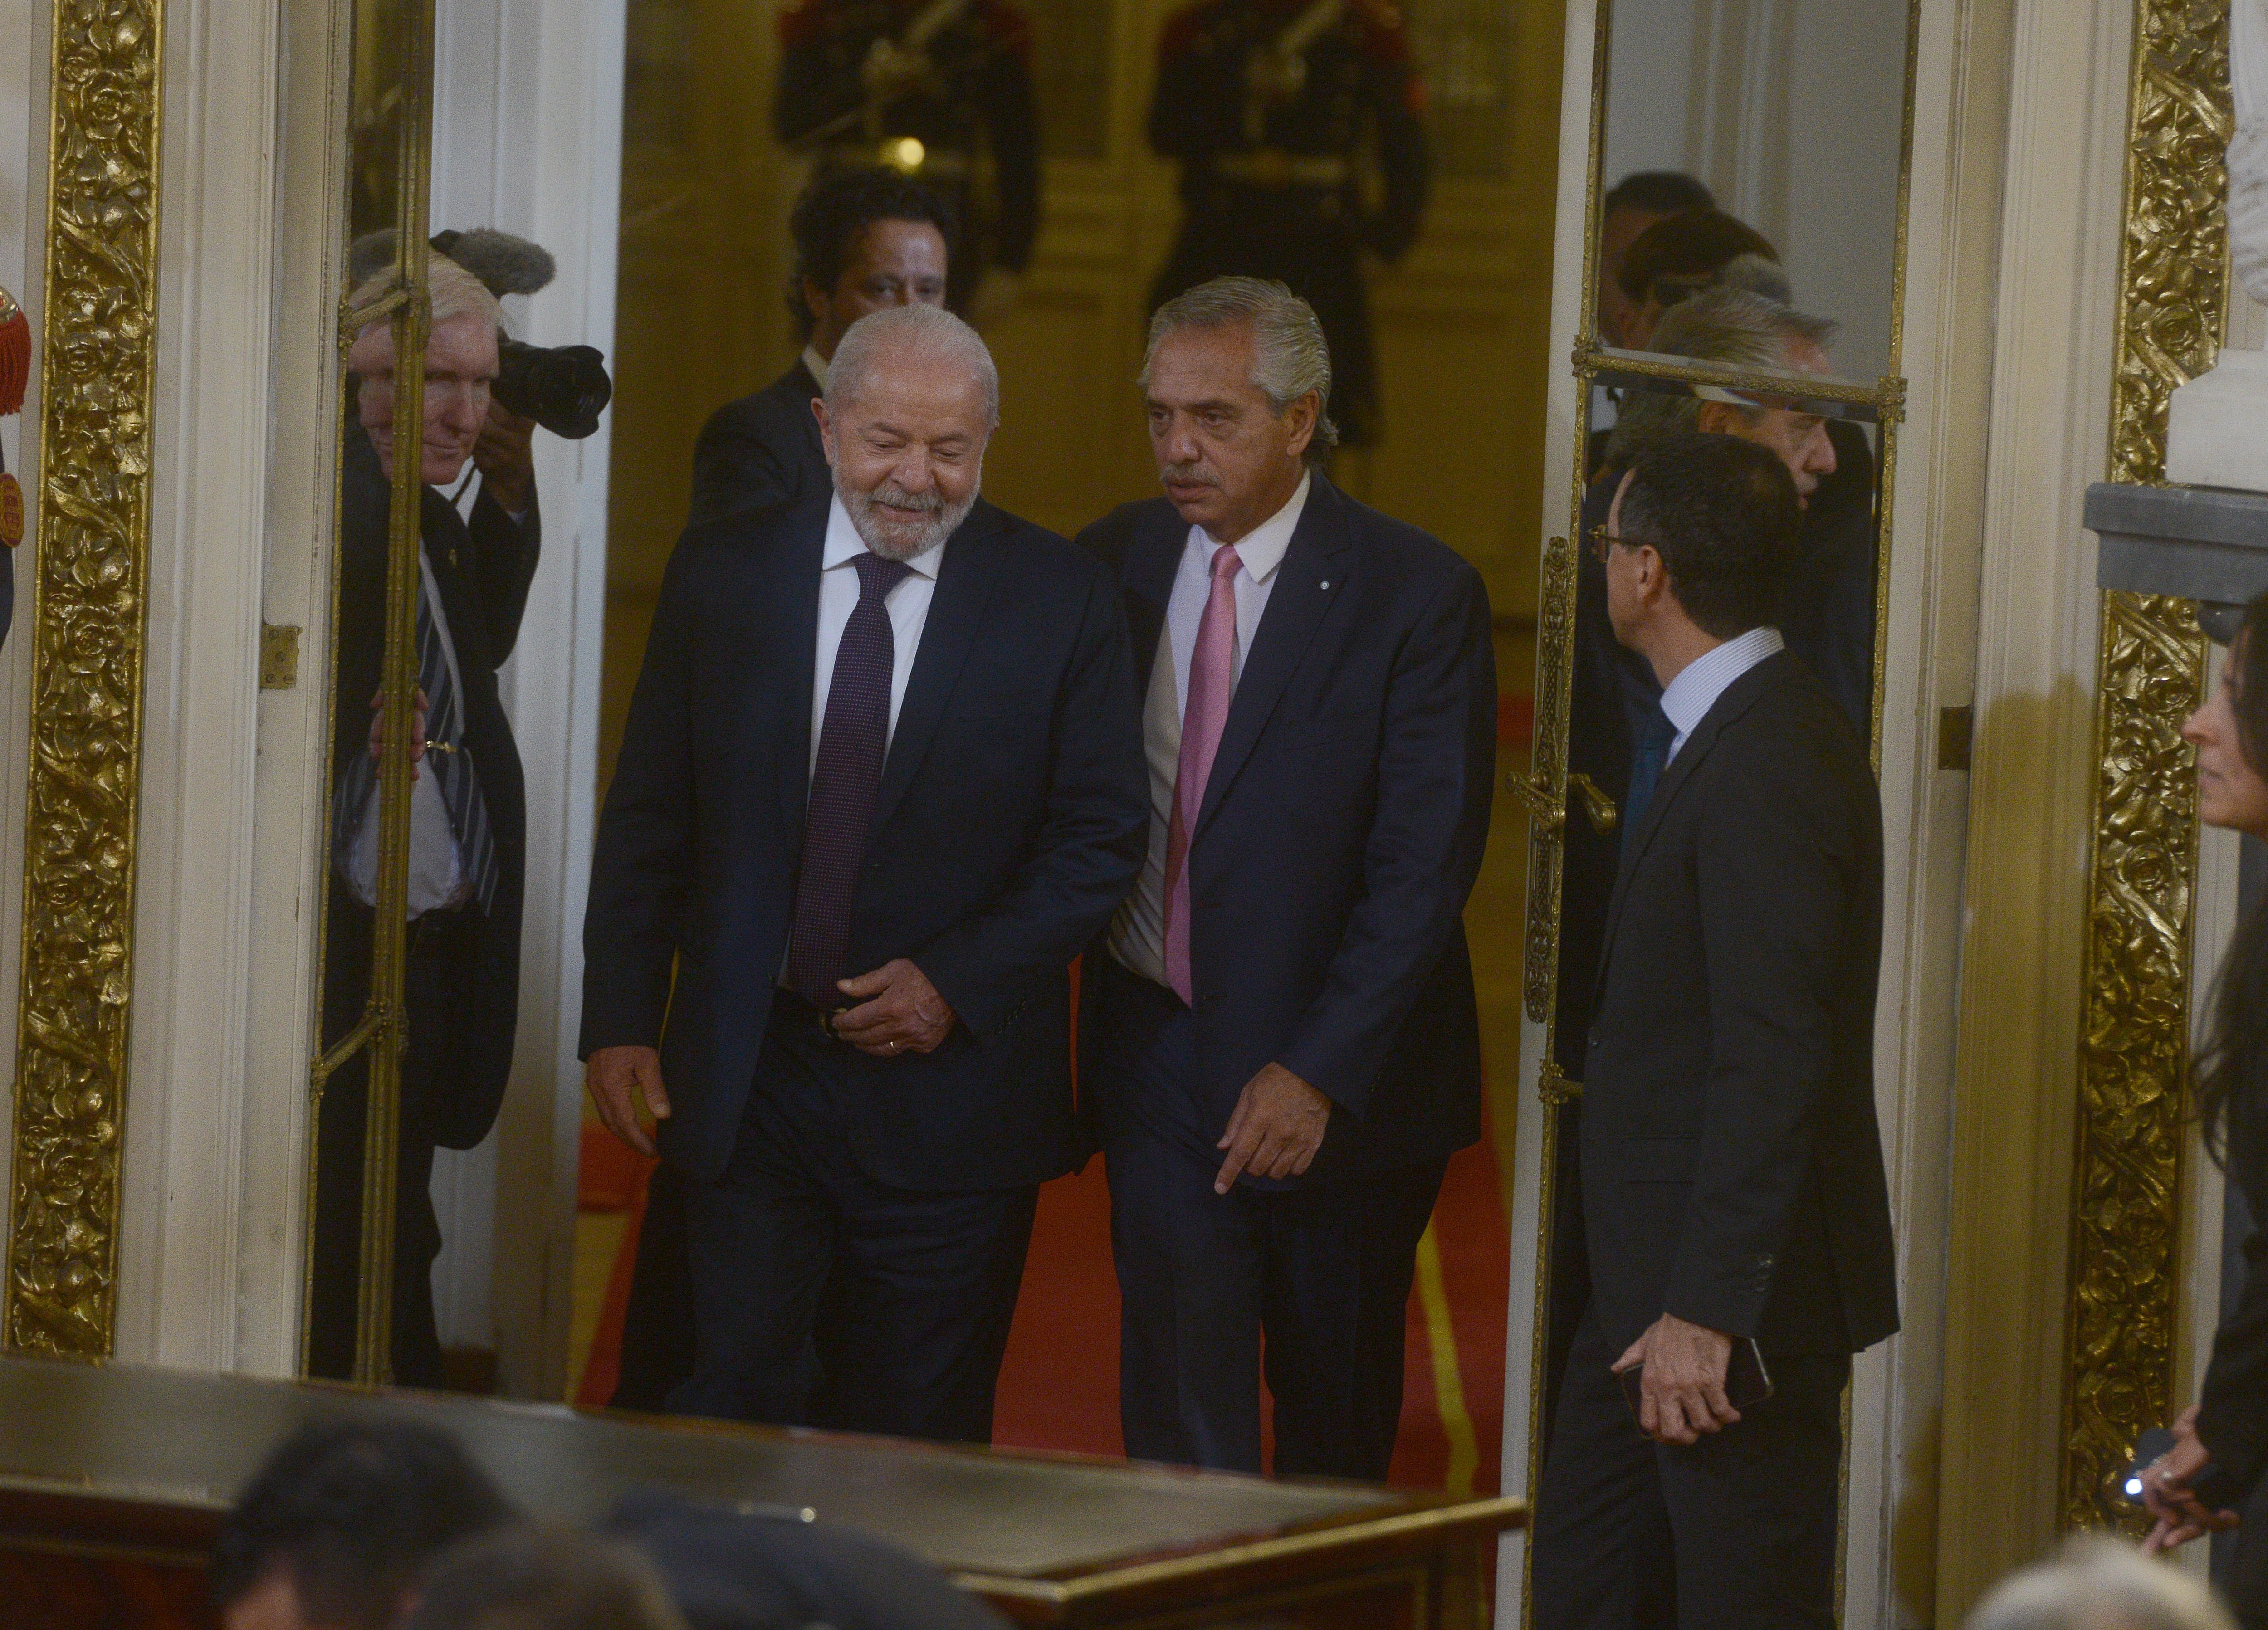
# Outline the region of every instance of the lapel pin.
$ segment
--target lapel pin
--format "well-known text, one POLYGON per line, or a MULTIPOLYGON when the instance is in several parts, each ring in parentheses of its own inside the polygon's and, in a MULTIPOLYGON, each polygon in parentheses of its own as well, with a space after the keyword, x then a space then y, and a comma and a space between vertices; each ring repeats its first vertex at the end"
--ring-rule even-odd
POLYGON ((1330 586, 1329 580, 1322 580, 1320 584, 1321 591, 1328 591, 1330 586))

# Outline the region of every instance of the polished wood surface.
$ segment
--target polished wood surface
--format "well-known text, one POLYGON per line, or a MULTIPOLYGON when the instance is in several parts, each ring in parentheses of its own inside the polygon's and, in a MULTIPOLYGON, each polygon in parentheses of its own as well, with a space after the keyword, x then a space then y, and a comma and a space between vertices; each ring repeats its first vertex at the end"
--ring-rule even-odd
POLYGON ((307 1420, 410 1418, 453 1431, 523 1509, 563 1521, 593 1523, 628 1489, 658 1486, 703 1502, 804 1507, 921 1554, 1020 1621, 1036 1624, 1199 1625, 1264 1613, 1271 1624, 1474 1626, 1495 1534, 1522 1520, 1516 1502, 1465 1501, 1351 1485, 1292 1482, 699 1422, 660 1421, 568 1408, 138 1369, 0 1359, 0 1580, 24 1575, 27 1557, 46 1556, 72 1577, 92 1572, 122 1603, 104 1622, 175 1625, 153 1607, 180 1599, 180 1576, 197 1572, 217 1517, 275 1443, 307 1420), (151 1597, 152 1614, 128 1611, 136 1590, 151 1597))

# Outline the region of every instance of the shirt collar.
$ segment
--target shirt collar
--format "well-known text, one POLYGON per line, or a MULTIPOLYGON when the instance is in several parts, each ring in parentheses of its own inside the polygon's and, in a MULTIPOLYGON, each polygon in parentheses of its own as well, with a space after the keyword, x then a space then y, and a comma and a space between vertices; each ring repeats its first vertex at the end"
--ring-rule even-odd
POLYGON ((802 349, 801 359, 822 393, 827 387, 830 369, 829 360, 820 356, 813 347, 807 345, 802 349))
POLYGON ((1779 629, 1763 625, 1719 645, 1683 669, 1661 692, 1660 705, 1677 732, 1671 756, 1730 687, 1745 673, 1785 648, 1779 629))
MULTIPOLYGON (((1234 544, 1242 569, 1256 583, 1265 582, 1281 563, 1298 525, 1310 492, 1311 476, 1304 472, 1293 495, 1279 510, 1234 544)), ((1189 542, 1202 549, 1207 565, 1220 545, 1200 525, 1190 527, 1189 542)))
MULTIPOLYGON (((869 552, 868 547, 858 532, 838 491, 831 500, 822 559, 822 571, 847 565, 857 555, 869 552)), ((912 571, 935 581, 938 576, 948 539, 906 563, 912 571)))

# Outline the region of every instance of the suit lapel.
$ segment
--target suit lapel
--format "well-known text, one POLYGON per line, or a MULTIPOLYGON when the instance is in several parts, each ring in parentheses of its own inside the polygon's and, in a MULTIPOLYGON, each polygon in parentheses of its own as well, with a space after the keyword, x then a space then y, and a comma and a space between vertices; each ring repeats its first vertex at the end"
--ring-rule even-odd
POLYGON ((1777 653, 1742 675, 1718 700, 1666 767, 1636 829, 1629 834, 1610 900, 1603 938, 1601 978, 1611 951, 1631 880, 1677 795, 1714 747, 1727 726, 1743 714, 1755 699, 1777 681, 1786 664, 1777 653))
POLYGON ((1122 569, 1123 598, 1135 662, 1138 696, 1146 696, 1175 579, 1189 529, 1170 505, 1160 500, 1146 507, 1136 525, 1122 569))
POLYGON ((1347 529, 1344 499, 1319 473, 1313 476, 1307 501, 1285 555, 1233 693, 1219 750, 1208 778, 1196 831, 1202 833, 1254 748, 1292 675, 1295 672, 1333 598, 1342 591, 1352 542, 1347 529))
POLYGON ((1003 552, 997 535, 1004 524, 999 511, 982 501, 948 541, 887 757, 871 829, 880 831, 902 797, 944 716, 947 701, 978 630, 1002 566, 1003 552))

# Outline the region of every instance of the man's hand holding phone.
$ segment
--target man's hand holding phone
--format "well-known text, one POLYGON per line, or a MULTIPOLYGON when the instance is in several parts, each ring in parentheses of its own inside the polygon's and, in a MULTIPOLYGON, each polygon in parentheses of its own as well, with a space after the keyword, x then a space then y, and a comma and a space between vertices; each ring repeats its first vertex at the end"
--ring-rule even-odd
POLYGON ((1753 1406, 1771 1395, 1771 1388, 1754 1342, 1697 1325, 1665 1312, 1612 1365, 1642 1431, 1655 1442, 1687 1447, 1742 1419, 1740 1406, 1753 1406))

